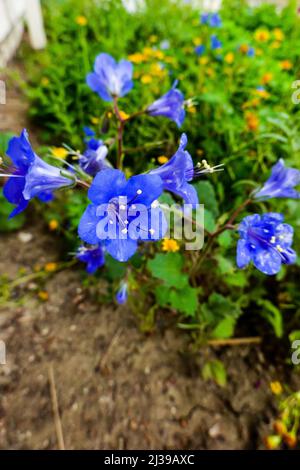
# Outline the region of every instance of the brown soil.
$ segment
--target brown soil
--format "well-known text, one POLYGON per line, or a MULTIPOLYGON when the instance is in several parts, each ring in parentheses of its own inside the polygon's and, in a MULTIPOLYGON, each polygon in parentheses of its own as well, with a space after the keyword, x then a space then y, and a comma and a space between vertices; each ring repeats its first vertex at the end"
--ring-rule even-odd
MULTIPOLYGON (((268 431, 268 424, 275 412, 269 387, 270 380, 282 377, 282 372, 267 364, 258 346, 226 348, 216 351, 204 347, 196 356, 189 353, 187 339, 182 332, 174 330, 158 331, 147 337, 140 333, 130 312, 120 307, 100 305, 94 302, 88 292, 81 287, 81 272, 73 269, 58 273, 48 280, 45 288, 49 294, 49 302, 40 302, 35 295, 28 293, 23 305, 0 309, 1 339, 7 343, 7 364, 0 367, 0 449, 56 449, 57 443, 48 376, 49 366, 53 366, 64 437, 66 448, 73 449, 246 449, 260 447, 263 434, 268 431), (228 371, 228 385, 225 389, 202 380, 200 370, 205 361, 217 357, 224 361, 228 371)), ((20 267, 31 268, 38 260, 40 264, 55 260, 58 255, 55 237, 40 230, 27 227, 25 231, 33 235, 32 242, 22 243, 16 233, 1 237, 0 272, 14 278, 20 267)))

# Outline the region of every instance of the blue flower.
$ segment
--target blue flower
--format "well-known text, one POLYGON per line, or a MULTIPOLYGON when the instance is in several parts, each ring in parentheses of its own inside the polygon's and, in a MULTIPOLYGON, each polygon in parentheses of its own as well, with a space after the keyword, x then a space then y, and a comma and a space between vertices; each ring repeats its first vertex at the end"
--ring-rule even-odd
POLYGON ((201 25, 202 24, 207 24, 211 26, 212 27, 220 27, 222 26, 222 22, 219 14, 217 13, 203 13, 200 18, 201 25))
POLYGON ((237 265, 240 269, 246 267, 252 260, 256 268, 265 274, 270 275, 278 274, 282 264, 291 264, 295 262, 297 256, 295 252, 291 247, 293 239, 293 229, 290 225, 283 223, 284 218, 282 214, 276 213, 268 213, 261 216, 257 214, 245 217, 239 226, 240 239, 237 245, 237 265))
POLYGON ((148 241, 162 239, 167 229, 166 220, 156 200, 161 195, 163 188, 162 179, 157 175, 143 175, 133 176, 127 182, 124 174, 119 170, 107 169, 98 173, 94 179, 87 195, 92 203, 87 207, 80 221, 78 232, 81 239, 91 245, 102 243, 109 254, 114 258, 122 262, 126 261, 137 251, 138 240, 148 241))
POLYGON ((181 91, 175 87, 178 85, 176 80, 173 87, 165 94, 160 98, 152 103, 147 109, 147 112, 152 116, 164 116, 174 121, 179 128, 183 122, 185 117, 184 102, 184 97, 181 91))
POLYGON ((84 126, 83 128, 84 132, 87 137, 91 137, 95 136, 95 131, 89 127, 88 126, 84 126))
POLYGON ((126 282, 123 282, 120 287, 117 293, 116 294, 116 300, 118 304, 122 305, 126 303, 127 302, 128 294, 128 286, 126 282))
POLYGON ((83 155, 80 156, 79 160, 79 164, 82 169, 89 175, 94 176, 100 171, 104 169, 109 167, 109 163, 105 160, 108 153, 108 149, 106 145, 104 145, 102 140, 98 140, 94 138, 89 139, 91 140, 86 140, 86 149, 83 155))
POLYGON ((86 78, 87 85, 105 101, 112 101, 113 97, 123 97, 132 89, 133 85, 132 77, 133 73, 133 68, 132 63, 126 60, 122 60, 117 63, 113 57, 105 53, 101 53, 96 58, 94 66, 94 72, 88 74, 86 78))
POLYGON ((187 138, 186 134, 182 134, 178 150, 168 162, 158 168, 150 171, 150 174, 155 175, 159 175, 163 182, 163 188, 183 198, 185 202, 194 206, 198 204, 199 202, 197 193, 195 189, 189 182, 192 181, 197 171, 194 167, 192 158, 188 151, 184 150, 187 144, 187 138))
POLYGON ((267 199, 276 197, 279 198, 289 198, 300 199, 300 192, 293 188, 300 184, 300 171, 296 169, 292 168, 286 168, 283 159, 280 159, 273 167, 271 171, 271 175, 264 185, 259 191, 254 194, 256 199, 260 198, 267 199))
POLYGON ((211 35, 211 48, 214 50, 222 48, 222 42, 218 39, 216 35, 211 35))
POLYGON ((88 274, 93 274, 100 268, 104 265, 105 261, 104 251, 100 244, 96 246, 87 248, 88 247, 81 246, 78 250, 76 256, 77 259, 87 264, 86 270, 88 274))
POLYGON ((205 47, 202 43, 201 45, 195 47, 194 52, 195 50, 195 52, 198 56, 202 55, 205 51, 205 47))
POLYGON ((219 14, 217 13, 212 13, 210 17, 210 19, 209 23, 211 27, 218 27, 218 28, 222 26, 222 22, 219 14))
POLYGON ((255 55, 255 51, 254 47, 249 47, 249 48, 246 54, 248 57, 254 57, 255 55))
POLYGON ((14 167, 13 173, 6 183, 3 189, 3 194, 9 202, 17 206, 10 215, 10 218, 25 210, 30 200, 35 197, 39 197, 43 201, 50 201, 53 197, 52 192, 57 189, 71 185, 74 181, 74 176, 64 171, 68 177, 63 176, 61 169, 48 164, 35 154, 28 139, 27 131, 24 129, 19 137, 14 137, 9 141, 8 148, 6 153, 12 160, 14 167))

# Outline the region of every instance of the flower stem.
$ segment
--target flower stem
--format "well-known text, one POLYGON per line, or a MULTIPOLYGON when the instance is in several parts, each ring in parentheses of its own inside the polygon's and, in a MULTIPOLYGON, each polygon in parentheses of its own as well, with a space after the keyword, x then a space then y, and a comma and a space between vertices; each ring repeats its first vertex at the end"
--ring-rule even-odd
POLYGON ((208 241, 206 246, 195 265, 194 266, 191 271, 191 277, 195 276, 204 260, 211 249, 214 243, 215 238, 222 233, 227 230, 232 230, 235 228, 233 224, 238 215, 244 210, 246 206, 252 202, 252 198, 248 198, 234 211, 228 220, 225 224, 218 228, 213 232, 209 233, 208 237, 208 241))
POLYGON ((118 121, 117 132, 117 162, 116 166, 118 169, 122 169, 123 159, 123 139, 124 125, 125 121, 122 118, 119 109, 117 100, 117 96, 113 98, 114 106, 114 111, 118 121))

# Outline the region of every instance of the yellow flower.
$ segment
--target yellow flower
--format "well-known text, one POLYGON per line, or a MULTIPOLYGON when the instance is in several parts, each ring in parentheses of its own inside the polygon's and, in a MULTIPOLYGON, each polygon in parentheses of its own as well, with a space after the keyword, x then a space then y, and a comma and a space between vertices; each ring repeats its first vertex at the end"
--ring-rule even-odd
POLYGON ((96 125, 100 123, 100 119, 97 117, 91 117, 91 118, 90 120, 92 124, 96 125))
POLYGON ((273 428, 276 433, 281 436, 285 435, 287 433, 287 429, 286 425, 283 421, 277 420, 276 420, 273 425, 273 428))
POLYGON ((224 59, 227 64, 232 64, 234 61, 234 54, 231 52, 229 52, 226 54, 224 59))
POLYGON ((147 60, 147 57, 143 54, 138 52, 133 54, 132 54, 128 56, 128 59, 132 62, 138 64, 143 62, 147 60))
POLYGON ((38 291, 38 297, 41 299, 39 300, 46 301, 49 299, 49 295, 48 292, 44 291, 40 291, 39 293, 38 291))
POLYGON ((162 60, 164 57, 164 53, 160 50, 154 50, 153 53, 153 57, 159 59, 157 60, 162 60))
POLYGON ((273 394, 276 395, 280 395, 283 391, 283 389, 281 383, 278 381, 274 381, 270 383, 270 388, 273 394))
POLYGON ((197 111, 196 106, 192 106, 194 105, 187 107, 187 111, 192 114, 195 114, 197 111))
POLYGON ((169 64, 174 64, 176 63, 176 59, 174 57, 168 56, 164 58, 164 62, 168 63, 169 64))
POLYGON ((58 221, 54 219, 52 219, 51 221, 50 219, 48 226, 50 231, 54 231, 57 230, 57 229, 59 225, 58 221))
POLYGON ((50 262, 46 264, 44 268, 46 272, 53 272, 57 270, 57 263, 53 262, 50 262))
POLYGON ((255 92, 257 94, 262 98, 266 99, 269 98, 270 94, 267 90, 263 89, 256 89, 255 92))
POLYGON ((162 250, 168 252, 177 252, 180 248, 180 247, 177 241, 173 239, 169 239, 165 238, 162 242, 162 250))
POLYGON ((158 39, 157 35, 151 35, 149 38, 149 42, 152 43, 156 43, 158 39))
POLYGON ((206 70, 206 74, 210 77, 214 77, 215 76, 215 72, 213 68, 212 67, 208 67, 206 70))
POLYGON ((152 82, 152 76, 148 74, 144 74, 143 76, 142 74, 141 81, 144 84, 148 84, 152 82))
POLYGON ((112 118, 113 114, 110 110, 107 114, 107 118, 110 119, 112 118))
POLYGON ((270 36, 270 34, 268 30, 262 30, 264 29, 259 30, 259 29, 255 31, 254 37, 257 41, 261 42, 265 42, 269 40, 270 36))
POLYGON ((199 19, 193 19, 192 24, 194 26, 198 26, 199 24, 199 19))
POLYGON ((264 84, 268 84, 273 78, 273 74, 271 72, 267 72, 262 76, 261 83, 264 84))
POLYGON ((131 116, 125 112, 121 110, 120 109, 119 113, 121 120, 125 121, 126 120, 131 116))
POLYGON ((157 76, 158 77, 162 77, 166 75, 166 70, 162 68, 160 64, 158 63, 152 63, 150 67, 150 71, 151 75, 157 76))
POLYGON ((209 62, 209 58, 207 56, 203 56, 198 59, 200 65, 205 65, 209 62))
POLYGON ((294 448, 296 446, 297 442, 297 438, 294 432, 289 432, 291 433, 286 433, 283 438, 285 443, 287 444, 289 448, 294 448))
POLYGON ((46 77, 42 77, 41 81, 41 85, 46 87, 47 86, 48 86, 50 82, 48 78, 46 77))
POLYGON ((255 113, 249 112, 247 112, 245 116, 247 125, 249 131, 253 131, 253 132, 257 130, 259 126, 259 121, 258 117, 255 113))
POLYGON ((193 44, 196 46, 198 46, 202 44, 202 38, 200 37, 197 37, 193 38, 193 44))
POLYGON ((256 51, 256 55, 259 56, 263 55, 263 51, 261 49, 257 48, 256 51))
POLYGON ((273 34, 276 40, 278 41, 282 41, 284 38, 284 34, 280 28, 276 28, 273 30, 273 34))
POLYGON ((277 49, 281 47, 281 43, 279 41, 275 41, 271 43, 270 47, 273 49, 277 49))
POLYGON ((166 156, 164 155, 160 155, 162 156, 157 157, 157 160, 159 164, 164 164, 168 162, 169 160, 170 159, 166 156))
POLYGON ((265 447, 269 450, 274 450, 279 447, 279 446, 281 443, 281 437, 276 435, 271 435, 266 437, 265 436, 264 441, 265 447))
POLYGON ((257 107, 261 102, 262 101, 258 98, 254 98, 254 99, 248 101, 243 104, 242 107, 244 109, 251 107, 257 107))
POLYGON ((239 48, 240 52, 241 52, 245 54, 248 52, 249 48, 250 47, 246 44, 242 44, 242 46, 241 44, 239 48))
POLYGON ((81 26, 85 26, 87 25, 87 21, 86 17, 81 15, 82 16, 77 16, 76 19, 76 23, 81 26))
POLYGON ((68 152, 65 148, 61 147, 53 147, 51 150, 52 155, 58 158, 65 159, 67 157, 68 153, 68 152))
POLYGON ((293 64, 288 60, 283 60, 280 64, 281 69, 284 70, 290 70, 293 66, 293 64))

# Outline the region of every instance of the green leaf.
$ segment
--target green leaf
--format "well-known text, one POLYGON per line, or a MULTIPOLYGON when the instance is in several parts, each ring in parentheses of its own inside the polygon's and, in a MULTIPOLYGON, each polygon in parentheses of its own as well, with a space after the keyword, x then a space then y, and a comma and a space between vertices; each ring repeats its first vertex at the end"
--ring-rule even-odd
POLYGON ((218 242, 221 247, 226 248, 230 247, 230 246, 232 242, 232 235, 230 231, 228 230, 227 230, 223 232, 217 237, 218 242))
POLYGON ((9 203, 5 198, 1 192, 0 195, 0 232, 8 232, 17 230, 21 228, 24 224, 26 219, 24 213, 19 214, 11 219, 9 219, 9 216, 12 211, 14 206, 9 203))
POLYGON ((217 216, 219 212, 218 205, 213 185, 208 181, 200 181, 193 185, 194 186, 197 192, 199 198, 200 204, 204 204, 205 205, 205 209, 209 210, 215 217, 217 216))
POLYGON ((279 309, 273 304, 268 300, 264 299, 259 299, 257 302, 258 305, 262 307, 262 309, 260 312, 261 316, 267 320, 273 328, 276 336, 279 338, 282 337, 283 333, 283 322, 282 315, 279 309))
POLYGON ((221 361, 217 360, 213 360, 208 362, 203 366, 202 371, 202 375, 204 380, 212 380, 216 382, 219 386, 223 387, 226 385, 227 381, 227 373, 223 363, 221 361))
POLYGON ((204 226, 207 231, 212 232, 215 230, 216 226, 215 218, 214 216, 209 210, 205 209, 204 212, 204 226))
POLYGON ((218 263, 218 267, 220 274, 224 275, 225 274, 231 274, 235 271, 235 267, 231 261, 230 259, 226 258, 221 255, 218 255, 214 258, 216 259, 218 263))
POLYGON ((218 338, 223 339, 232 337, 234 333, 235 323, 236 325, 236 319, 233 317, 227 316, 229 317, 226 317, 222 320, 221 321, 213 331, 211 335, 212 338, 218 338))
POLYGON ((118 280, 124 277, 126 273, 126 268, 123 263, 121 263, 113 258, 109 255, 107 255, 105 265, 108 278, 113 281, 114 280, 118 280))
POLYGON ((15 135, 13 133, 5 132, 1 132, 0 135, 0 155, 5 155, 8 145, 9 140, 15 135))
POLYGON ((162 307, 167 307, 170 303, 170 298, 171 290, 169 287, 162 285, 160 285, 156 287, 154 292, 155 294, 157 304, 162 307))
POLYGON ((182 255, 178 253, 165 253, 167 254, 158 253, 154 258, 148 261, 147 266, 150 271, 154 277, 159 279, 163 281, 165 285, 170 287, 174 286, 180 289, 188 284, 188 278, 187 274, 183 273, 182 270, 184 262, 182 255))
POLYGON ((198 304, 198 290, 188 285, 184 289, 180 290, 172 290, 170 297, 170 302, 172 307, 177 310, 189 316, 194 316, 197 310, 198 304))

